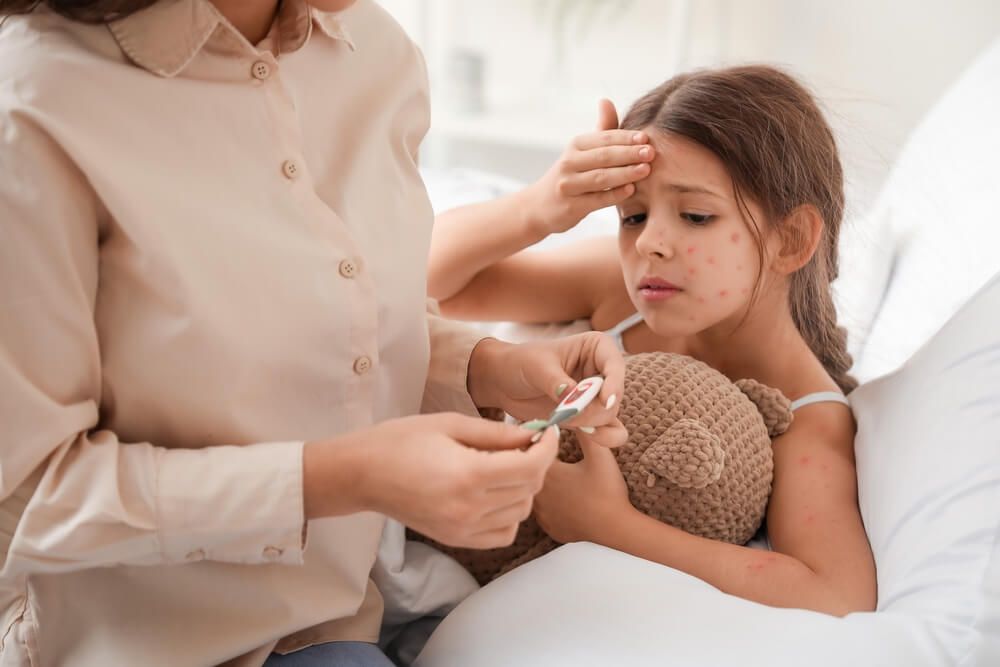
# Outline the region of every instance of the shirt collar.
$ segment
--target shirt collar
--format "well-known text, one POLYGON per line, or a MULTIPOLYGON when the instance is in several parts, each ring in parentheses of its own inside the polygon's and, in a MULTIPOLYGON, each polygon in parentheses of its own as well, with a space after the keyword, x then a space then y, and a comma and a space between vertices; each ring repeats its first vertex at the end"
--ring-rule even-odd
MULTIPOLYGON (((171 77, 183 70, 206 43, 219 25, 235 34, 236 31, 209 0, 163 0, 119 20, 109 22, 109 28, 124 53, 136 64, 160 76, 171 77)), ((281 52, 288 53, 299 49, 310 38, 313 22, 330 38, 344 41, 352 51, 356 48, 345 26, 335 12, 324 12, 311 7, 303 0, 282 0, 276 20, 278 29, 281 52)))

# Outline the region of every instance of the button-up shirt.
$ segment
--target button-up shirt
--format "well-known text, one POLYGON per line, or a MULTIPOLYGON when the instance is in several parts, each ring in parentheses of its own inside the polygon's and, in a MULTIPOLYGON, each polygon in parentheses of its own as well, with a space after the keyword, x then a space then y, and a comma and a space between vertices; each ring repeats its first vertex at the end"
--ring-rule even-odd
POLYGON ((475 411, 466 388, 467 361, 479 336, 427 313, 425 276, 432 212, 416 167, 416 152, 430 122, 425 69, 417 48, 383 10, 369 0, 336 14, 320 12, 297 0, 285 0, 267 38, 253 46, 207 0, 172 0, 106 25, 77 24, 44 9, 9 18, 0 30, 0 555, 0 665, 150 665, 261 664, 268 653, 336 639, 375 640, 382 601, 369 576, 385 518, 372 512, 304 522, 301 443, 361 429, 386 419, 431 410, 475 411))

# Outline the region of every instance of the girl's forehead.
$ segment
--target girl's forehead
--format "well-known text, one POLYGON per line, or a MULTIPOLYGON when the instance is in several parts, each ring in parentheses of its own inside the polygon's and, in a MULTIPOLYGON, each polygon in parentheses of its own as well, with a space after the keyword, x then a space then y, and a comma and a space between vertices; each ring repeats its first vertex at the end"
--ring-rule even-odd
POLYGON ((732 198, 732 179, 723 161, 711 151, 695 141, 682 136, 647 128, 646 131, 656 152, 651 165, 651 172, 645 181, 657 189, 668 187, 672 189, 707 189, 727 198, 732 198))

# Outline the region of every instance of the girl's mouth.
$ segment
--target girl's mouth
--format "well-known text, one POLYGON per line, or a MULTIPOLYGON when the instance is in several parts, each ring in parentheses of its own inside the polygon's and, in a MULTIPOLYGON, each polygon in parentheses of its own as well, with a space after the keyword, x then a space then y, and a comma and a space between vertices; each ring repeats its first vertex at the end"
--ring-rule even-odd
POLYGON ((638 290, 640 295, 647 301, 662 301, 670 298, 681 292, 681 288, 667 281, 657 277, 651 276, 647 276, 640 281, 638 290))

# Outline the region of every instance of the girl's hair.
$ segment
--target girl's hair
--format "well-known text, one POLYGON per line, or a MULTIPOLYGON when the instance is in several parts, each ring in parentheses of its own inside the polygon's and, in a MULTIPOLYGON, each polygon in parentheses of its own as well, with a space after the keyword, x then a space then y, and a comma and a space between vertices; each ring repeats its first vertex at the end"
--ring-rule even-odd
POLYGON ((53 11, 73 20, 89 23, 102 23, 123 18, 135 12, 154 4, 157 0, 0 0, 0 16, 29 12, 40 4, 44 4, 53 11))
POLYGON ((814 353, 843 391, 848 392, 858 384, 847 372, 853 362, 846 349, 847 331, 839 326, 829 284, 838 274, 838 240, 844 206, 843 175, 834 136, 811 94, 790 75, 770 66, 744 66, 715 70, 701 70, 675 76, 638 100, 625 116, 620 127, 633 130, 650 128, 687 138, 708 149, 722 160, 732 179, 734 193, 758 245, 761 269, 763 269, 763 241, 760 226, 746 205, 747 198, 760 205, 770 226, 788 239, 796 231, 783 223, 799 205, 811 204, 819 211, 824 223, 818 247, 810 262, 790 276, 789 304, 795 324, 814 353))

